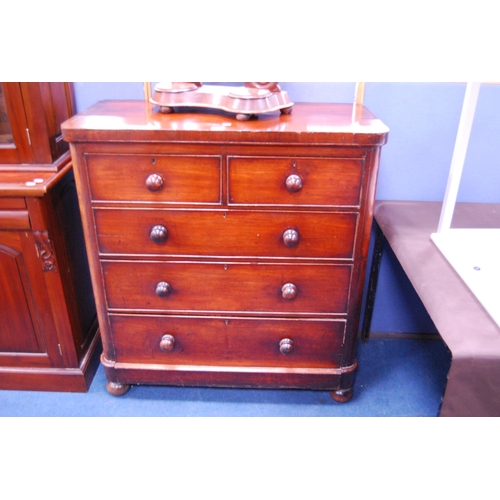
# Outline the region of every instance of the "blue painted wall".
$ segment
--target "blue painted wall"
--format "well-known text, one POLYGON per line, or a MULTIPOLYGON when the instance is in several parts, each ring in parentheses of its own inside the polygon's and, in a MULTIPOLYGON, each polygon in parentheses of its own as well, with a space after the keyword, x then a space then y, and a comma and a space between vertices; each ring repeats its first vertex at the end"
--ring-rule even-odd
MULTIPOLYGON (((382 83, 368 82, 365 89, 365 105, 390 128, 389 140, 382 153, 377 194, 377 199, 443 201, 466 85, 462 83, 382 83)), ((500 144, 500 85, 483 84, 481 88, 458 199, 462 201, 500 203, 500 157, 497 151, 500 144)), ((379 285, 372 324, 372 332, 433 333, 435 328, 392 253, 387 250, 382 263, 379 285)), ((282 89, 287 91, 294 102, 352 102, 355 86, 352 82, 330 83, 280 82, 282 89)), ((141 82, 125 83, 105 83, 75 82, 77 110, 82 110, 102 99, 143 99, 143 86, 141 82)))

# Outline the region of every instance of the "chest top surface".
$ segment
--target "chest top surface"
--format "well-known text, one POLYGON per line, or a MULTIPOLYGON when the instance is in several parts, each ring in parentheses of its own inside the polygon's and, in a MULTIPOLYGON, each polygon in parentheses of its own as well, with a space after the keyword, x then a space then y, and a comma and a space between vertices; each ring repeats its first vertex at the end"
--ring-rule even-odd
POLYGON ((111 100, 99 102, 64 122, 62 126, 63 138, 69 142, 136 142, 159 141, 181 142, 196 141, 211 143, 222 143, 235 142, 239 143, 260 142, 283 144, 289 143, 310 144, 368 146, 380 146, 386 143, 389 129, 365 107, 359 120, 352 122, 352 104, 308 103, 298 103, 294 105, 293 112, 289 115, 277 113, 261 114, 256 118, 243 122, 236 120, 234 115, 210 110, 193 112, 184 110, 170 114, 159 113, 159 108, 142 101, 128 101, 111 100))

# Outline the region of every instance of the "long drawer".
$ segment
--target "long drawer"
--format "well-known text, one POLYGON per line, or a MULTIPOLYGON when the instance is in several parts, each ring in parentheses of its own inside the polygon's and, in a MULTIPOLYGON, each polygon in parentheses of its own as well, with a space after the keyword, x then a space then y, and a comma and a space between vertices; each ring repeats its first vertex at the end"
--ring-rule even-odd
POLYGON ((190 203, 221 204, 221 156, 146 155, 86 155, 91 193, 93 201, 117 201, 140 202, 175 203, 190 203))
POLYGON ((360 159, 310 158, 257 157, 230 157, 228 161, 229 169, 229 203, 236 205, 284 205, 307 206, 359 206, 360 199, 364 161, 360 159))
POLYGON ((151 262, 103 261, 102 266, 109 309, 129 309, 143 311, 152 310, 164 312, 243 312, 282 314, 346 314, 352 266, 348 265, 276 264, 177 262, 151 262))
POLYGON ((354 213, 251 211, 208 211, 192 210, 106 209, 102 208, 94 210, 100 254, 145 255, 173 255, 260 257, 292 257, 338 259, 351 259, 353 255, 355 234, 358 214, 354 213))
POLYGON ((133 315, 110 315, 110 320, 117 362, 181 365, 258 366, 288 367, 335 368, 341 364, 342 360, 341 352, 345 333, 345 320, 329 320, 247 319, 227 317, 203 318, 188 318, 171 316, 133 315))

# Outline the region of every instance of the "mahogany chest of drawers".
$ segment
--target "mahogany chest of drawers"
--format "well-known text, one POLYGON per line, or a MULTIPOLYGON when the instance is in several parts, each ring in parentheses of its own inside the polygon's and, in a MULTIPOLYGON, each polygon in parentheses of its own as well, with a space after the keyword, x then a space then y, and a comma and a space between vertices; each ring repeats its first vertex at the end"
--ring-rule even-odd
POLYGON ((355 351, 380 152, 389 130, 366 109, 358 123, 351 123, 352 105, 296 104, 291 115, 269 114, 241 123, 228 114, 180 112, 166 115, 142 101, 105 101, 97 104, 63 124, 63 137, 70 142, 103 343, 102 363, 107 376, 109 393, 121 395, 133 384, 160 384, 235 387, 327 389, 338 402, 350 400, 356 364, 355 351))

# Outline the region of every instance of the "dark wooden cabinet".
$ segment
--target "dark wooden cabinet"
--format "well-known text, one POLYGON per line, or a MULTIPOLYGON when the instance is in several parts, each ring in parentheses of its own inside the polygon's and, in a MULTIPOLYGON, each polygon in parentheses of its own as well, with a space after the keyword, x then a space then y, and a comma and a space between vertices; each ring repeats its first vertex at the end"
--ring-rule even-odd
POLYGON ((61 137, 60 123, 71 116, 73 107, 72 88, 68 83, 0 83, 0 389, 67 391, 83 392, 87 390, 98 365, 98 355, 101 349, 95 305, 86 253, 69 146, 61 137))
POLYGON ((337 401, 350 400, 356 365, 355 350, 380 151, 389 130, 366 109, 358 122, 352 122, 352 105, 296 104, 291 115, 269 114, 242 123, 228 114, 207 112, 162 114, 144 102, 108 101, 94 106, 62 124, 64 138, 70 141, 103 340, 103 362, 111 394, 122 395, 133 383, 211 386, 301 388, 328 390, 337 401))

